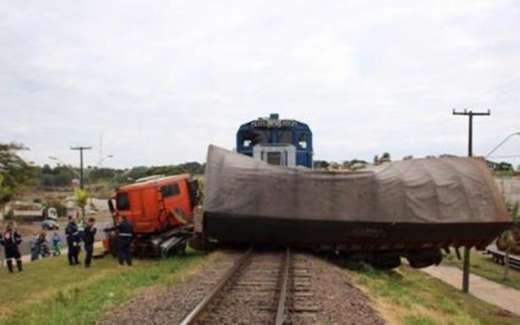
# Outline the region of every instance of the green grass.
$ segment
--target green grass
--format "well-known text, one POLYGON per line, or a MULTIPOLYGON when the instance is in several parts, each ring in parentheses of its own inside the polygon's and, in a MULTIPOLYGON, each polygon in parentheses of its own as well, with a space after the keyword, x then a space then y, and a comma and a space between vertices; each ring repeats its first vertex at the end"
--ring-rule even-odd
POLYGON ((405 316, 403 324, 406 325, 435 325, 436 323, 433 319, 427 316, 415 315, 405 316))
MULTIPOLYGON (((470 258, 471 272, 482 277, 502 284, 509 287, 520 290, 520 271, 510 268, 509 273, 509 280, 504 280, 504 266, 493 262, 491 256, 487 256, 473 250, 472 249, 470 258)), ((457 267, 462 269, 462 261, 457 259, 454 255, 449 255, 443 260, 443 264, 457 267)))
POLYGON ((68 266, 64 257, 48 259, 28 264, 24 272, 13 274, 3 274, 0 280, 0 324, 92 324, 99 319, 109 310, 125 302, 146 288, 152 286, 158 286, 162 288, 174 285, 179 280, 203 266, 205 260, 202 254, 193 252, 184 257, 175 257, 165 260, 136 260, 133 267, 118 268, 116 260, 111 257, 106 257, 100 260, 95 260, 91 270, 79 266, 73 267, 68 266))
POLYGON ((420 271, 404 266, 392 271, 377 271, 368 266, 364 265, 354 267, 345 263, 339 263, 351 277, 376 303, 377 308, 384 317, 391 323, 408 324, 412 325, 417 324, 480 324, 484 325, 505 324, 520 324, 520 318, 499 308, 478 299, 470 295, 465 295, 458 290, 420 271))

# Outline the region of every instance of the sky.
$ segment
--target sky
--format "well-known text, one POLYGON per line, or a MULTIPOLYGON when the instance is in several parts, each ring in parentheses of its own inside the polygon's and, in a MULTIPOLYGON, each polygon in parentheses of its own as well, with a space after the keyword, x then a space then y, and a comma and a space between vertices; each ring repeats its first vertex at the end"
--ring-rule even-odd
MULTIPOLYGON (((63 163, 78 164, 78 154, 68 148, 78 145, 91 145, 94 149, 86 153, 86 165, 98 165, 103 156, 114 155, 102 162, 104 166, 116 167, 173 164, 189 161, 204 161, 208 144, 213 144, 232 149, 239 124, 271 114, 308 123, 314 134, 315 159, 341 161, 355 158, 371 160, 377 153, 390 152, 394 160, 409 155, 416 157, 444 154, 466 155, 467 149, 467 118, 451 115, 453 108, 480 111, 491 109, 491 116, 475 118, 475 155, 485 155, 509 134, 520 131, 520 6, 518 1, 140 1, 80 1, 0 1, 0 142, 20 142, 31 148, 22 155, 37 164, 54 163, 48 156, 55 156, 63 163)), ((496 152, 496 156, 520 156, 520 136, 515 136, 496 152)), ((520 165, 520 158, 508 158, 513 164, 520 165)))

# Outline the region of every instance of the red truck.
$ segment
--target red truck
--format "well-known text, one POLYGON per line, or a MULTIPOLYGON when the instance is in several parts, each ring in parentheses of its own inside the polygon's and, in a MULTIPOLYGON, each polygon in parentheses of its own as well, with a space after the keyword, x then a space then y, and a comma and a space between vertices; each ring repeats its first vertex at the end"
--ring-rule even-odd
MULTIPOLYGON (((143 179, 131 184, 117 188, 115 197, 109 201, 109 207, 116 225, 124 215, 132 223, 134 230, 133 252, 137 255, 144 256, 160 256, 165 257, 177 252, 185 251, 187 239, 193 234, 193 225, 192 221, 195 208, 198 204, 200 199, 198 181, 187 174, 164 177, 155 176, 143 179)), ((115 252, 117 237, 112 228, 107 228, 108 237, 104 242, 106 251, 115 252)))

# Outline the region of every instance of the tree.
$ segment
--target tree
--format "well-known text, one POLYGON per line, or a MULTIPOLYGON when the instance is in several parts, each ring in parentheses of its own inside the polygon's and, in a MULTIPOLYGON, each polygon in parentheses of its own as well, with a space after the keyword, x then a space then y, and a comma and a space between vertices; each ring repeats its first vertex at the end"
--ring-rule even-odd
POLYGON ((5 206, 11 199, 14 193, 13 189, 5 183, 5 179, 3 175, 0 172, 0 213, 1 211, 3 217, 4 213, 4 210, 5 206))
POLYGON ((328 168, 330 164, 326 161, 320 160, 315 160, 313 163, 313 168, 318 169, 324 169, 328 168))
POLYGON ((85 215, 85 208, 88 202, 88 200, 90 196, 89 192, 83 189, 76 189, 74 193, 74 199, 78 207, 80 207, 82 212, 82 221, 84 221, 85 215))
POLYGON ((388 152, 384 152, 386 153, 383 153, 380 159, 380 162, 389 162, 391 161, 391 157, 389 153, 388 152))
POLYGON ((17 151, 24 150, 29 150, 21 144, 9 143, 11 144, 4 144, 0 143, 0 171, 1 181, 0 190, 2 194, 0 194, 0 205, 3 207, 6 203, 10 201, 15 194, 27 186, 34 185, 36 182, 36 168, 30 165, 17 155, 17 151))
POLYGON ((354 171, 365 168, 368 164, 368 162, 364 160, 356 159, 355 159, 348 161, 344 161, 342 164, 343 168, 352 170, 354 171))
POLYGON ((388 152, 384 152, 380 157, 378 155, 374 156, 374 157, 373 161, 374 165, 379 165, 386 162, 391 162, 391 157, 389 153, 388 152))

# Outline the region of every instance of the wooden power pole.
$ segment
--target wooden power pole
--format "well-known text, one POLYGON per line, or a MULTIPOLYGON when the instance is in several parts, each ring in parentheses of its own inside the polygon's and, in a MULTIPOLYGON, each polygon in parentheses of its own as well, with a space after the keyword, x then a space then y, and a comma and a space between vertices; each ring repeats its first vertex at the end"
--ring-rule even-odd
MULTIPOLYGON (((83 152, 86 150, 91 150, 92 148, 93 147, 79 146, 77 147, 72 147, 69 149, 74 150, 78 150, 80 153, 80 189, 83 190, 84 188, 84 165, 83 152)), ((84 222, 85 216, 85 208, 83 207, 81 208, 82 216, 82 222, 84 222)))
MULTIPOLYGON (((454 108, 453 115, 459 115, 468 116, 469 120, 468 141, 468 156, 471 157, 473 156, 473 116, 487 116, 491 115, 490 109, 486 112, 474 112, 471 110, 464 109, 463 111, 456 111, 454 108)), ((463 278, 462 289, 464 293, 469 293, 469 283, 470 261, 470 247, 465 246, 464 250, 463 263, 463 278)))

